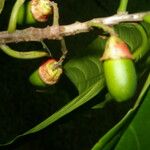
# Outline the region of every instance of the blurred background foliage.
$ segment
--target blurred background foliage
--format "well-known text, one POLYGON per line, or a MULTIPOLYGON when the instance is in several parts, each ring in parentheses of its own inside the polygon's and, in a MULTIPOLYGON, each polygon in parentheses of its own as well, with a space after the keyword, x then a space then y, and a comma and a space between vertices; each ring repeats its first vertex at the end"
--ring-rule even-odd
MULTIPOLYGON (((13 137, 24 132, 42 121, 60 108, 72 99, 78 94, 74 86, 64 74, 59 83, 47 89, 38 89, 32 86, 28 81, 29 75, 46 59, 28 60, 20 60, 9 57, 1 52, 0 53, 0 67, 1 69, 0 78, 0 142, 2 143, 7 141, 13 137)), ((59 150, 63 149, 68 150, 89 150, 97 141, 104 134, 115 124, 119 121, 131 106, 131 102, 126 102, 121 104, 113 103, 109 104, 103 109, 98 109, 94 110, 90 108, 104 98, 104 94, 99 94, 90 102, 66 116, 47 128, 33 135, 28 136, 14 143, 13 145, 2 148, 2 149, 19 150, 28 150, 32 149, 39 150, 47 150, 51 149, 55 150, 59 150)), ((98 17, 103 17, 115 14, 119 3, 119 0, 114 1, 110 0, 61 0, 63 1, 56 0, 60 9, 60 24, 69 24, 78 21, 84 21, 98 17)), ((87 33, 66 38, 67 46, 69 50, 68 59, 76 56, 80 57, 82 53, 86 55, 85 47, 95 38, 95 33, 87 33)), ((135 0, 129 1, 128 11, 133 13, 134 12, 149 10, 150 2, 149 0, 145 0, 139 1, 135 0)), ((4 10, 0 18, 0 30, 6 30, 12 6, 14 1, 7 0, 4 10)), ((41 44, 33 43, 27 43, 11 44, 12 47, 19 50, 32 50, 42 48, 41 44)), ((60 51, 60 46, 58 41, 45 41, 49 47, 54 57, 59 58, 61 54, 60 51)), ((25 28, 25 26, 19 28, 25 28)))

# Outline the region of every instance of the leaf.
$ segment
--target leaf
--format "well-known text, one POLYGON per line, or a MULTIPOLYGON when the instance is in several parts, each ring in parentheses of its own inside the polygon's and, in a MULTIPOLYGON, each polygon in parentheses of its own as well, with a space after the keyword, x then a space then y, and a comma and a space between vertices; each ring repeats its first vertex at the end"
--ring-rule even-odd
POLYGON ((148 52, 149 48, 149 43, 147 35, 143 27, 141 27, 143 26, 139 24, 135 24, 135 26, 140 33, 140 35, 142 39, 142 43, 141 44, 136 50, 133 54, 133 56, 136 62, 137 61, 140 59, 148 52))
POLYGON ((67 75, 76 86, 77 87, 80 94, 70 102, 42 122, 26 132, 20 135, 19 135, 12 140, 6 143, 0 145, 1 146, 7 145, 12 143, 17 139, 23 136, 33 133, 37 132, 45 128, 56 121, 69 113, 82 105, 90 100, 102 90, 104 86, 104 80, 102 74, 102 70, 101 65, 98 59, 93 57, 85 57, 81 59, 75 59, 68 62, 65 66, 65 71, 67 75))
POLYGON ((148 38, 150 38, 150 24, 148 23, 142 22, 141 24, 144 28, 147 34, 148 38))
MULTIPOLYGON (((101 138, 100 139, 94 146, 92 149, 93 150, 104 150, 105 146, 108 145, 109 145, 110 141, 114 139, 113 138, 123 129, 125 129, 126 125, 127 127, 128 125, 134 116, 137 110, 138 109, 143 97, 148 89, 150 84, 150 73, 149 75, 140 94, 136 102, 133 107, 134 108, 131 108, 123 118, 110 130, 101 138)), ((126 148, 125 144, 124 147, 126 148)))
POLYGON ((7 31, 10 32, 14 32, 16 30, 17 22, 17 18, 19 11, 19 10, 25 1, 26 0, 16 0, 16 1, 12 9, 12 11, 10 17, 7 31))
POLYGON ((107 39, 103 39, 99 36, 97 37, 91 42, 90 41, 90 45, 89 43, 86 49, 87 52, 91 55, 91 54, 98 55, 100 57, 104 51, 106 40, 107 39))
POLYGON ((100 139, 94 146, 92 149, 93 150, 104 150, 105 146, 108 145, 109 145, 110 141, 113 140, 114 137, 120 132, 121 128, 123 128, 126 124, 128 121, 129 120, 133 117, 133 112, 134 112, 131 108, 131 111, 130 109, 126 115, 125 115, 121 121, 120 121, 110 130, 101 138, 100 139))
POLYGON ((113 98, 112 97, 110 94, 111 93, 107 93, 105 96, 105 100, 99 103, 92 107, 92 109, 100 109, 104 108, 107 104, 107 103, 111 102, 113 98))
POLYGON ((115 150, 142 150, 146 149, 145 150, 149 147, 150 147, 149 138, 150 140, 150 117, 149 119, 150 113, 150 88, 145 98, 136 115, 128 127, 124 134, 123 134, 116 147, 115 150))
POLYGON ((32 51, 25 51, 27 52, 23 51, 17 51, 13 49, 12 49, 8 46, 4 44, 2 45, 0 45, 0 50, 1 50, 6 54, 9 56, 19 59, 34 59, 44 57, 49 56, 47 52, 43 51, 37 51, 39 50, 34 51, 36 50, 32 51))
POLYGON ((74 84, 80 93, 81 93, 86 89, 87 89, 94 83, 101 79, 101 76, 103 79, 102 66, 102 65, 98 59, 98 58, 93 57, 89 56, 85 56, 87 57, 73 59, 69 61, 70 62, 65 65, 65 72, 66 74, 69 78, 74 84))
POLYGON ((149 43, 149 50, 150 48, 150 24, 148 23, 142 22, 141 24, 143 27, 147 35, 149 43))
POLYGON ((5 1, 6 0, 0 0, 0 15, 4 7, 5 1))
MULTIPOLYGON (((109 143, 104 146, 103 150, 112 150, 120 138, 123 132, 123 130, 119 131, 109 142, 109 143)), ((96 149, 96 150, 100 150, 98 149, 100 148, 96 149)))

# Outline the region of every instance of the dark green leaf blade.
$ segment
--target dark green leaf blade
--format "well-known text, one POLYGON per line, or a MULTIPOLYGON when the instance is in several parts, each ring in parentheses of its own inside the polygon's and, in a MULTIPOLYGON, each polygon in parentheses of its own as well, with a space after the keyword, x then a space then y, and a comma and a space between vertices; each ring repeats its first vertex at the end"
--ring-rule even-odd
POLYGON ((142 22, 141 24, 143 27, 147 35, 149 43, 149 50, 150 48, 150 24, 148 23, 142 22))
MULTIPOLYGON (((103 150, 112 150, 113 149, 120 138, 123 132, 123 130, 119 131, 109 142, 109 143, 104 146, 103 150)), ((98 148, 97 150, 99 150, 98 148)))
POLYGON ((65 72, 66 74, 69 78, 74 84, 80 93, 81 93, 87 89, 94 83, 103 78, 102 65, 99 60, 98 58, 89 56, 85 56, 87 57, 73 59, 68 62, 65 66, 65 72))
POLYGON ((144 28, 147 34, 148 38, 150 38, 150 24, 148 23, 142 22, 141 24, 144 28))
POLYGON ((37 132, 45 128, 56 121, 69 113, 82 105, 90 100, 95 96, 103 89, 104 85, 104 79, 102 75, 102 70, 99 63, 100 63, 98 59, 88 57, 89 58, 84 57, 86 58, 83 58, 81 68, 80 67, 81 61, 76 60, 76 59, 71 62, 69 62, 66 65, 65 69, 67 74, 70 79, 72 79, 78 89, 80 93, 79 96, 78 96, 59 110, 46 119, 45 120, 26 132, 20 135, 19 135, 12 140, 3 144, 0 145, 1 146, 8 145, 12 143, 17 139, 23 136, 37 132), (84 74, 88 74, 89 75, 85 78, 86 77, 80 77, 80 75, 75 71, 71 71, 78 67, 78 70, 84 74), (93 73, 88 71, 90 70, 89 69, 93 70, 93 73), (79 82, 80 81, 81 83, 77 83, 75 82, 79 82), (84 86, 82 86, 82 84, 83 82, 84 86), (73 67, 73 68, 71 67, 72 65, 73 67), (89 82, 88 80, 89 78, 89 82))
POLYGON ((0 0, 0 15, 4 7, 5 1, 6 0, 0 0))
POLYGON ((150 117, 149 119, 150 113, 150 88, 149 91, 146 96, 136 115, 130 124, 128 128, 122 136, 120 140, 115 149, 116 150, 126 150, 124 149, 133 150, 141 150, 148 149, 149 146, 150 148, 149 138, 150 140, 150 117))

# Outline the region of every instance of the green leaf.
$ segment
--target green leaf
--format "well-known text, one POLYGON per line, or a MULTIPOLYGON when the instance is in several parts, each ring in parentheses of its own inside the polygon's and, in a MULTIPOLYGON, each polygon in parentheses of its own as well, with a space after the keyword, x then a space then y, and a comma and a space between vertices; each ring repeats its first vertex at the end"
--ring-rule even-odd
POLYGON ((141 44, 136 50, 133 54, 133 56, 136 62, 137 61, 140 59, 148 52, 149 48, 149 43, 147 35, 143 27, 141 27, 143 26, 139 24, 135 24, 135 26, 140 33, 140 35, 142 39, 142 43, 141 44))
POLYGON ((102 75, 102 70, 101 65, 98 59, 93 57, 85 57, 81 59, 75 59, 68 62, 65 66, 65 71, 67 75, 76 86, 78 89, 80 94, 70 102, 42 122, 26 132, 20 135, 19 135, 12 140, 6 143, 0 145, 0 146, 7 145, 12 143, 17 139, 23 136, 37 132, 43 129, 56 121, 69 113, 82 105, 90 100, 95 96, 103 89, 104 85, 104 79, 102 75))
POLYGON ((111 97, 110 93, 107 93, 105 96, 105 100, 99 103, 92 107, 92 109, 100 109, 104 108, 107 104, 113 100, 112 95, 111 97))
MULTIPOLYGON (((101 138, 100 139, 94 146, 92 149, 93 150, 104 150, 105 146, 110 144, 110 141, 113 140, 114 137, 121 132, 121 130, 126 128, 129 124, 134 116, 141 103, 142 99, 146 92, 149 87, 150 83, 150 73, 149 75, 140 94, 136 102, 133 107, 134 108, 131 108, 123 118, 110 130, 101 138)), ((126 148, 125 144, 124 147, 126 148)))
POLYGON ((23 59, 34 59, 44 57, 48 57, 49 56, 47 52, 43 51, 37 51, 39 50, 34 51, 36 50, 32 51, 25 51, 27 52, 23 51, 17 51, 13 49, 12 49, 8 46, 4 44, 2 45, 0 45, 0 50, 1 50, 6 54, 9 56, 14 57, 12 58, 23 59))
POLYGON ((105 145, 109 145, 111 140, 113 140, 113 139, 128 122, 133 116, 133 112, 134 112, 131 108, 131 111, 130 109, 126 115, 125 115, 121 121, 120 121, 110 130, 101 138, 100 139, 94 146, 92 149, 93 150, 105 150, 103 149, 107 146, 105 145))
MULTIPOLYGON (((120 138, 123 132, 123 130, 119 131, 109 142, 109 143, 104 146, 103 150, 110 150, 114 149, 114 147, 120 138)), ((100 148, 96 149, 96 150, 100 150, 98 149, 100 148)))
POLYGON ((149 138, 150 140, 150 117, 149 119, 150 113, 150 88, 145 98, 136 115, 130 124, 125 132, 122 136, 115 149, 116 150, 142 150, 146 149, 145 150, 149 147, 150 147, 149 138))
POLYGON ((96 55, 100 57, 104 51, 106 40, 107 39, 103 39, 99 36, 97 37, 89 44, 88 45, 86 49, 86 52, 87 50, 90 55, 92 54, 96 55))
POLYGON ((103 78, 102 67, 102 65, 98 59, 98 58, 93 57, 89 56, 85 56, 87 57, 73 59, 68 62, 65 66, 65 72, 66 74, 69 78, 74 84, 80 93, 81 93, 87 89, 94 83, 103 78))
POLYGON ((143 27, 147 35, 149 43, 149 50, 150 48, 150 24, 148 23, 142 22, 141 24, 143 27))
POLYGON ((147 34, 148 38, 150 38, 150 24, 148 23, 142 22, 141 24, 144 28, 147 34))
POLYGON ((25 0, 16 0, 16 1, 12 9, 11 15, 9 20, 8 29, 7 29, 9 33, 10 31, 10 33, 15 31, 16 30, 17 22, 17 18, 19 11, 19 10, 23 4, 24 4, 25 0))
POLYGON ((4 7, 5 1, 6 0, 0 0, 0 15, 4 7))

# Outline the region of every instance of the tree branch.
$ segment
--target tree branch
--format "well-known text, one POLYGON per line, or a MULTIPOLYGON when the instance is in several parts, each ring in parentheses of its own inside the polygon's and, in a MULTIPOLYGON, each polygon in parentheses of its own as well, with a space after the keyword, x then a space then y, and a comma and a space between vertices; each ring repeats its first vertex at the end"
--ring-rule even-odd
POLYGON ((12 43, 16 42, 31 41, 40 41, 44 39, 59 40, 63 37, 65 36, 69 36, 81 33, 88 32, 92 29, 88 26, 89 22, 98 23, 102 23, 106 25, 113 25, 118 24, 122 22, 135 22, 142 21, 144 16, 149 13, 150 13, 150 11, 146 12, 144 12, 132 14, 125 14, 127 13, 113 15, 113 16, 101 18, 97 18, 84 22, 76 22, 72 24, 68 25, 54 26, 48 26, 44 28, 34 28, 32 27, 21 30, 16 30, 16 31, 12 33, 7 33, 9 32, 5 31, 0 32, 0 44, 12 43))

